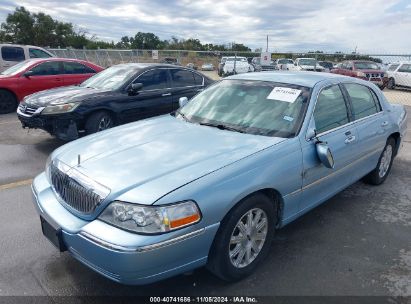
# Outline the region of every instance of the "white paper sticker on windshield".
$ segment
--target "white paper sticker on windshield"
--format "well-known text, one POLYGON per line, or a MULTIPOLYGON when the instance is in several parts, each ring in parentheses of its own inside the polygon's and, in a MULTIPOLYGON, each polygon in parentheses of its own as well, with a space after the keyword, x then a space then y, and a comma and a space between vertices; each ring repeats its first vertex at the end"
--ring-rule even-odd
POLYGON ((267 97, 267 99, 277 100, 292 103, 294 103, 300 94, 301 90, 284 87, 275 87, 267 97))

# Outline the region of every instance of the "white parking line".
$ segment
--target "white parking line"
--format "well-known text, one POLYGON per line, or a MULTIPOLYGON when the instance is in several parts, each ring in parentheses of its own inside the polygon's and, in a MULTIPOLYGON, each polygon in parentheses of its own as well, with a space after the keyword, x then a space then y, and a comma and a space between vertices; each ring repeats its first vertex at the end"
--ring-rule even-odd
POLYGON ((33 179, 25 179, 27 180, 23 180, 10 183, 6 184, 0 185, 0 191, 3 190, 16 188, 21 186, 28 185, 32 183, 33 179))

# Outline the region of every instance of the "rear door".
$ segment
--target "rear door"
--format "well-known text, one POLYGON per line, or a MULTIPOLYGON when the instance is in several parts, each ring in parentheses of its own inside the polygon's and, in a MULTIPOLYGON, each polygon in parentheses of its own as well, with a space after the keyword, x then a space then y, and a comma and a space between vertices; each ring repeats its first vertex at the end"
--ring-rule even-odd
POLYGON ((189 70, 185 69, 177 68, 171 68, 170 72, 172 84, 171 85, 171 92, 173 101, 173 110, 179 109, 179 97, 186 97, 189 99, 199 92, 203 89, 202 82, 198 76, 198 74, 189 70))
POLYGON ((335 84, 322 89, 318 96, 314 111, 310 123, 316 130, 318 139, 327 143, 333 155, 336 166, 332 169, 327 168, 320 162, 316 153, 316 139, 302 141, 301 145, 302 147, 304 168, 303 175, 303 193, 304 199, 301 203, 301 210, 309 209, 332 196, 337 192, 350 184, 353 180, 350 174, 350 167, 357 159, 356 149, 358 144, 357 139, 358 138, 357 131, 352 121, 349 105, 339 85, 335 84))
POLYGON ((123 122, 129 122, 172 112, 172 96, 169 88, 170 84, 168 69, 160 68, 157 68, 143 72, 132 83, 142 83, 143 85, 142 89, 135 94, 130 94, 125 92, 122 101, 118 105, 121 109, 121 115, 123 122))
POLYGON ((65 85, 73 85, 82 83, 85 80, 92 76, 96 73, 96 71, 83 64, 77 62, 71 61, 64 61, 63 64, 63 80, 65 85))
POLYGON ((358 153, 358 157, 357 161, 358 165, 355 172, 353 173, 357 179, 362 177, 376 167, 380 155, 386 143, 388 137, 389 119, 384 111, 382 111, 381 105, 375 92, 367 86, 354 83, 344 83, 343 86, 350 101, 353 117, 358 134, 358 143, 357 147, 358 153))
POLYGON ((62 73, 62 61, 51 61, 43 62, 30 69, 33 73, 30 77, 26 77, 22 75, 20 79, 20 86, 24 96, 40 91, 61 86, 65 85, 64 84, 62 73))
POLYGON ((0 68, 0 72, 5 70, 19 62, 26 60, 24 50, 22 47, 12 46, 2 46, 1 49, 1 53, 0 68))

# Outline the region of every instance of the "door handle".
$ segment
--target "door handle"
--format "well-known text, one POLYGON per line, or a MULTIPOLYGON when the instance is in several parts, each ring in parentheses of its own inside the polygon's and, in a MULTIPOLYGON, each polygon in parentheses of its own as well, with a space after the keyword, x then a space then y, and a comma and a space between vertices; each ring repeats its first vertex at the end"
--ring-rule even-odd
POLYGON ((349 137, 345 139, 345 143, 348 144, 349 144, 355 141, 356 137, 352 135, 353 136, 349 136, 349 137))
POLYGON ((160 96, 164 97, 167 96, 171 96, 171 93, 164 93, 160 96))
POLYGON ((383 127, 388 126, 388 121, 385 121, 381 123, 382 128, 383 127))

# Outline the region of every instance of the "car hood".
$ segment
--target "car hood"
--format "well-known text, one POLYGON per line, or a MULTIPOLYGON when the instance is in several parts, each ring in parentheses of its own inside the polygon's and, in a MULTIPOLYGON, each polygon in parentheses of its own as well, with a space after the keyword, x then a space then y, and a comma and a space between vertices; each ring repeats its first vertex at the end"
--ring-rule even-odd
POLYGON ((32 94, 25 98, 24 102, 28 104, 44 107, 50 105, 62 104, 72 102, 78 102, 90 99, 100 98, 112 92, 109 90, 103 90, 91 88, 75 86, 69 86, 67 87, 61 87, 47 90, 32 94))
POLYGON ((165 115, 159 117, 117 127, 70 143, 57 150, 54 157, 63 162, 69 166, 110 189, 112 191, 106 201, 111 201, 115 199, 130 201, 143 204, 151 204, 164 195, 201 177, 266 148, 285 140, 281 138, 260 136, 240 133, 189 123, 178 119, 170 115, 165 115), (80 157, 80 165, 77 164, 80 157))

